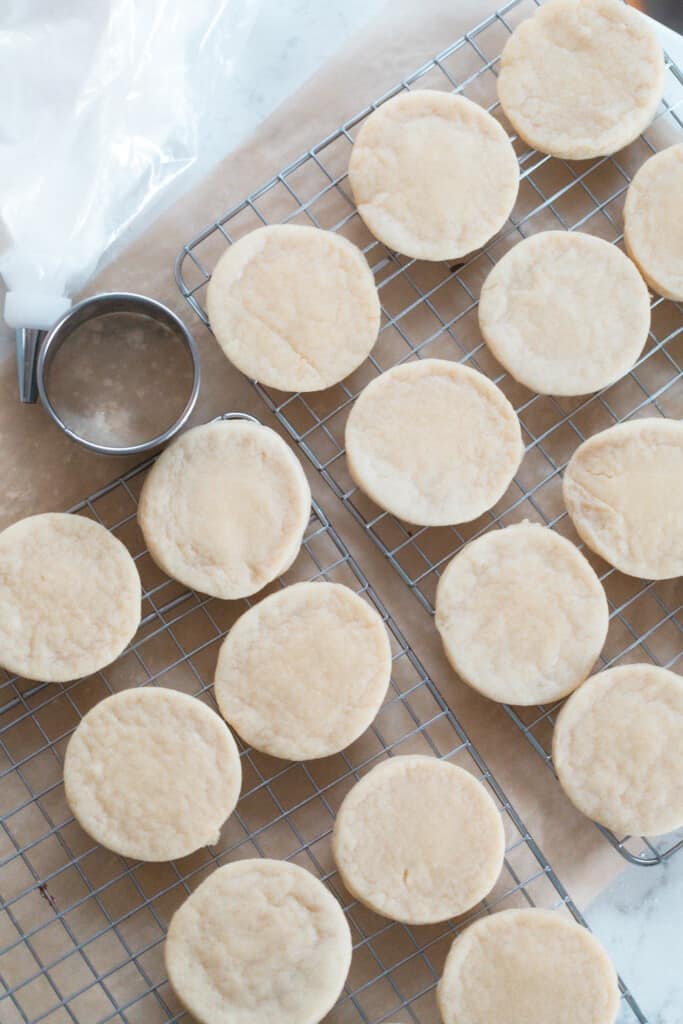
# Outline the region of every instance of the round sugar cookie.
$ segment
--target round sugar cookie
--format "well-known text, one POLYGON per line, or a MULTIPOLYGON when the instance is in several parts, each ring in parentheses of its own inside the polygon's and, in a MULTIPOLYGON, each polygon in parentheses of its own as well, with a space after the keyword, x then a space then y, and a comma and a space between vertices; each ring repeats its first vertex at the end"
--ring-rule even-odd
POLYGON ((284 391, 314 391, 335 385, 358 367, 369 354, 377 338, 380 322, 380 304, 372 272, 362 252, 343 236, 311 226, 275 225, 258 228, 229 247, 215 266, 207 292, 207 308, 211 327, 226 356, 241 372, 263 384, 284 391))
POLYGON ((170 983, 184 1006, 200 1024, 318 1024, 335 1003, 341 993, 351 962, 351 934, 341 907, 325 885, 306 870, 289 862, 256 858, 230 863, 215 870, 184 902, 171 919, 165 946, 165 961, 170 983))
POLYGON ((345 887, 356 898, 378 914, 404 923, 418 925, 444 921, 472 908, 491 891, 503 866, 505 839, 501 816, 483 784, 462 768, 429 756, 395 756, 375 766, 348 792, 338 812, 333 833, 333 856, 345 887))
POLYGON ((465 682, 492 700, 522 706, 550 703, 568 694, 588 677, 602 649, 608 631, 609 611, 603 587, 587 560, 573 544, 549 528, 526 522, 489 532, 467 544, 451 561, 440 578, 437 590, 435 623, 450 663, 465 682))
POLYGON ((508 909, 481 918, 467 927, 453 942, 437 990, 437 1001, 444 1024, 577 1024, 614 1024, 619 1007, 620 996, 616 972, 606 952, 596 938, 585 928, 553 911, 538 909, 508 909))
POLYGON ((590 548, 624 574, 647 579, 667 579, 683 575, 683 422, 660 418, 644 418, 616 425, 591 437, 576 449, 564 473, 563 496, 568 512, 579 535, 590 548))
POLYGON ((48 513, 29 517, 15 523, 0 533, 0 664, 10 672, 27 678, 51 682, 63 682, 96 672, 115 660, 135 634, 141 616, 141 584, 134 561, 122 543, 100 524, 79 515, 48 513))
POLYGON ((64 765, 64 783, 67 802, 80 825, 97 842, 123 856, 146 861, 164 861, 177 859, 218 841, 221 827, 237 803, 241 785, 241 765, 235 741, 222 719, 198 699, 167 688, 149 687, 125 690, 99 702, 81 720, 67 746, 64 765))
POLYGON ((571 396, 588 394, 614 383, 634 365, 646 342, 650 323, 649 291, 634 264, 614 245, 583 232, 547 231, 530 236, 509 250, 490 272, 481 290, 478 312, 481 333, 494 356, 516 380, 540 394, 571 396))
POLYGON ((620 835, 660 835, 683 826, 683 679, 672 671, 649 664, 630 664, 609 669, 590 677, 567 701, 558 716, 553 735, 553 761, 561 784, 570 801, 584 814, 620 835))
POLYGON ((270 428, 244 420, 221 420, 190 429, 162 453, 147 476, 139 499, 138 520, 152 557, 164 572, 189 587, 222 599, 235 599, 252 595, 291 566, 298 553, 310 515, 311 495, 303 469, 287 444, 270 428))
POLYGON ((638 169, 627 191, 624 209, 624 240, 628 253, 638 266, 644 278, 655 292, 669 299, 683 301, 683 179, 683 143, 667 148, 651 157, 638 169))
POLYGON ((383 104, 364 121, 353 146, 349 164, 349 181, 360 216, 374 236, 390 248, 411 257, 431 261, 457 259, 482 246, 503 227, 514 206, 519 185, 519 170, 516 155, 504 129, 486 110, 466 98, 430 89, 401 93, 383 104))
POLYGON ((638 137, 652 121, 663 92, 664 64, 661 46, 647 23, 637 12, 616 0, 551 0, 516 28, 503 48, 497 84, 498 95, 503 111, 520 137, 540 152, 571 160, 588 159, 617 152, 638 137))
POLYGON ((301 582, 269 596, 245 612, 235 623, 221 645, 216 671, 215 694, 221 713, 247 744, 273 756, 296 761, 329 756, 342 750, 360 736, 373 721, 385 697, 390 680, 392 657, 387 631, 377 610, 344 585, 325 582, 301 582))
POLYGON ((345 430, 347 465, 354 481, 377 505, 409 523, 432 526, 450 525, 474 520, 497 502, 506 491, 523 457, 521 430, 515 411, 501 390, 479 372, 446 360, 428 359, 400 365, 378 376, 361 392, 350 413, 345 430))

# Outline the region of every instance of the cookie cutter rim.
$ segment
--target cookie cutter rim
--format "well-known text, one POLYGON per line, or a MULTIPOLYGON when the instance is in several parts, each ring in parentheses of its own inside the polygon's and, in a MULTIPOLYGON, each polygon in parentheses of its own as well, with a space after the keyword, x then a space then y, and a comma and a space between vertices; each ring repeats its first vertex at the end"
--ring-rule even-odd
POLYGON ((199 354, 193 336, 180 318, 169 308, 159 301, 139 294, 126 292, 106 292, 84 299, 69 310, 47 333, 40 347, 36 371, 38 392, 43 406, 57 426, 71 439, 87 449, 100 454, 128 456, 142 454, 165 444, 184 426, 193 411, 200 389, 201 375, 199 354), (193 380, 190 394, 178 417, 163 431, 149 439, 131 445, 107 445, 90 440, 78 433, 65 422, 50 399, 47 379, 52 361, 57 351, 78 327, 92 319, 112 313, 124 312, 138 314, 163 324, 182 342, 190 355, 193 371, 193 380))

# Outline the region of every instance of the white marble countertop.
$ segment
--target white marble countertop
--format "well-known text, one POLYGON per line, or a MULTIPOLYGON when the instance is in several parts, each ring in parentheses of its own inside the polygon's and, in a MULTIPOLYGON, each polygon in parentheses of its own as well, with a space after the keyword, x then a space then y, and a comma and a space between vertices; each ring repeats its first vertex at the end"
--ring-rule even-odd
MULTIPOLYGON (((247 58, 237 70, 232 103, 214 123, 210 136, 206 138, 201 165, 195 171, 199 175, 247 136, 254 127, 301 84, 353 33, 383 5, 381 0, 264 0, 248 43, 247 58)), ((618 968, 652 1024, 681 1024, 683 1020, 683 974, 681 970, 681 923, 683 907, 683 851, 668 864, 654 868, 630 866, 584 911, 592 928, 610 951, 618 968)), ((670 37, 666 39, 667 50, 673 49, 670 37)))
MULTIPOLYGON (((248 43, 234 69, 234 77, 224 105, 202 129, 201 159, 165 199, 168 203, 205 174, 210 167, 241 142, 286 97, 302 84, 351 34, 359 29, 383 5, 381 0, 262 0, 248 43)), ((652 1024, 681 1024, 683 1020, 683 973, 681 969, 681 924, 683 905, 683 852, 666 865, 653 868, 628 866, 585 912, 591 926, 610 951, 619 970, 652 1024)), ((452 40, 443 39, 444 47, 452 40)))
POLYGON ((582 908, 590 926, 605 945, 648 1019, 649 1024, 680 1024, 683 1020, 683 987, 681 922, 683 906, 683 851, 679 851, 668 863, 655 867, 630 866, 605 889, 589 908, 582 908))

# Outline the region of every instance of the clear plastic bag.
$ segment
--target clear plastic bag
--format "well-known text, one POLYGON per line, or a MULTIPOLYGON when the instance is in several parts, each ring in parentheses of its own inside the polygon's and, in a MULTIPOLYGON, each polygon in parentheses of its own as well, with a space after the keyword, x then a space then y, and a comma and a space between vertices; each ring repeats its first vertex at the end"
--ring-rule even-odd
POLYGON ((124 231, 157 212, 163 200, 180 191, 179 180, 196 161, 200 127, 198 110, 210 117, 212 95, 224 105, 232 74, 260 5, 260 0, 62 0, 5 0, 0 28, 0 68, 4 80, 0 113, 0 211, 7 243, 0 257, 0 271, 8 287, 4 319, 15 328, 47 328, 70 306, 70 296, 79 290, 124 231))

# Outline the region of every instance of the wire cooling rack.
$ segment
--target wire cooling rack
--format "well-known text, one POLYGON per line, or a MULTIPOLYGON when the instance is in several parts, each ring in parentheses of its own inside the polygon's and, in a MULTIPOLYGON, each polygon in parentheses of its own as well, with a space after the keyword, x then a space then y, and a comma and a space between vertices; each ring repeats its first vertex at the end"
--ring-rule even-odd
MULTIPOLYGON (((656 297, 652 304, 652 324, 646 348, 634 368, 617 383, 588 398, 557 398, 533 394, 505 373, 482 342, 477 321, 478 290, 492 266, 517 240, 544 229, 582 230, 622 246, 621 212, 628 184, 641 163, 660 148, 682 139, 683 74, 668 57, 665 98, 649 130, 619 155, 590 161, 568 162, 533 152, 513 133, 497 102, 496 75, 500 52, 512 28, 540 5, 538 0, 513 0, 505 5, 199 233, 180 251, 175 268, 180 291, 206 325, 205 292, 214 264, 227 245, 264 223, 309 223, 339 232, 362 248, 374 272, 382 306, 382 327, 373 353, 361 368, 339 385, 315 394, 286 394, 254 384, 261 397, 429 612, 433 612, 436 586, 443 567, 467 541, 489 529, 528 519, 550 525, 581 546, 561 500, 561 472, 578 444, 593 433, 635 416, 683 416, 683 338, 680 305, 656 297), (477 368, 497 383, 518 411, 527 452, 515 480, 496 507, 474 523, 448 528, 415 528, 380 510, 352 483, 344 456, 344 426, 352 403, 367 382, 392 366, 421 356, 453 359, 477 368), (391 252, 369 234, 357 213, 345 178, 354 135, 368 115, 390 97, 410 88, 435 88, 462 94, 482 105, 504 124, 518 153, 521 177, 519 197, 508 224, 490 244, 458 265, 418 262, 391 252)), ((603 581, 610 605, 611 623, 603 660, 606 666, 625 661, 644 661, 675 668, 681 660, 681 582, 648 583, 623 576, 584 549, 603 581)), ((626 859, 645 866, 661 862, 683 846, 683 834, 648 841, 637 837, 618 837, 602 830, 626 859)), ((521 712, 505 709, 549 765, 549 737, 556 706, 521 712)))
MULTIPOLYGON (((326 882, 346 909, 354 941, 353 963, 344 995, 326 1020, 332 1024, 376 1024, 389 1018, 426 1024, 437 1020, 434 991, 451 940, 463 925, 484 912, 514 906, 545 906, 585 923, 523 823, 320 508, 315 506, 296 565, 272 588, 304 579, 335 581, 351 587, 377 608, 390 634, 393 661, 390 691, 372 728, 342 754, 308 763, 285 763, 242 746, 243 794, 217 845, 172 864, 145 864, 126 860, 97 846, 78 826, 66 805, 62 780, 64 749, 71 733, 87 710, 105 696, 135 685, 165 685, 194 695, 216 709, 211 681, 220 640, 251 601, 224 602, 187 590, 161 573, 146 550, 136 519, 137 499, 151 459, 71 510, 103 524, 125 544, 135 559, 143 584, 143 617, 139 631, 127 651, 106 670, 64 686, 8 678, 0 684, 0 800, 0 1019, 3 1023, 156 1024, 188 1020, 165 979, 162 950, 169 919, 176 908, 215 866, 252 855, 283 857, 301 864, 326 882), (471 914, 445 925, 411 928, 378 917, 353 900, 344 890, 331 859, 330 840, 335 811, 353 783, 382 758, 411 752, 439 756, 469 769, 486 784, 501 813, 507 838, 503 872, 492 894, 471 914)), ((620 1022, 647 1020, 623 984, 620 1022)))

